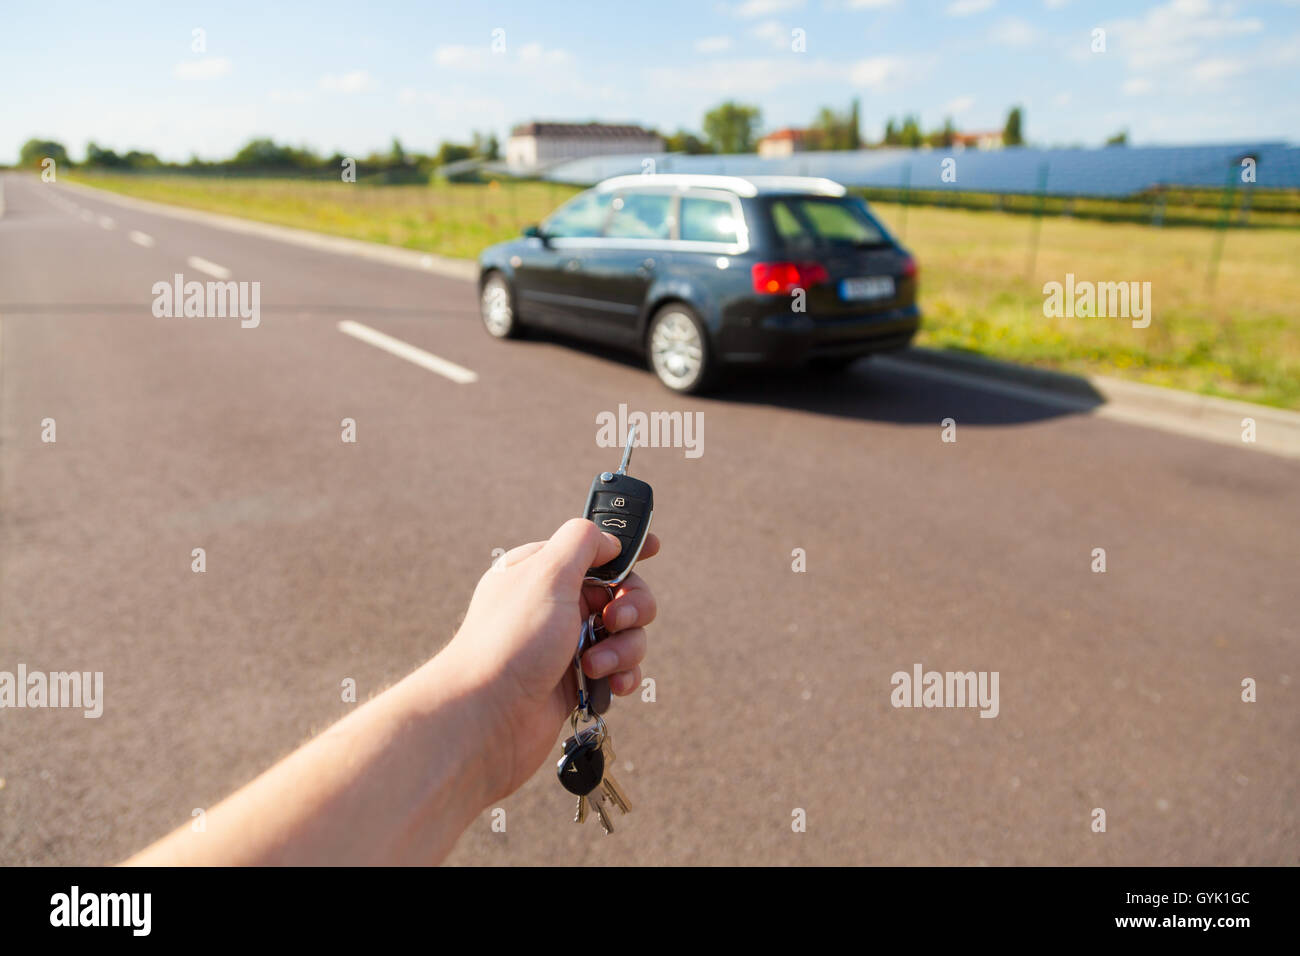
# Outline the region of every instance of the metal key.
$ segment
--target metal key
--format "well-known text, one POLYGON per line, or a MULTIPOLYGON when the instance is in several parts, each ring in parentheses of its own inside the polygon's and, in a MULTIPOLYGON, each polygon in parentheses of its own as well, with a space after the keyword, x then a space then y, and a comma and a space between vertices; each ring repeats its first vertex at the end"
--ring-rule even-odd
POLYGON ((601 788, 605 796, 625 815, 632 811, 625 793, 607 768, 601 782, 601 788))
POLYGON ((612 833, 614 828, 613 824, 604 806, 604 794, 602 790, 598 788, 587 798, 589 803, 596 813, 604 833, 608 835, 612 833))
POLYGON ((606 733, 602 746, 605 760, 601 788, 608 799, 615 806, 625 815, 631 811, 630 803, 624 790, 614 777, 612 773, 612 766, 616 760, 616 756, 612 741, 612 735, 606 733))
POLYGON ((587 795, 581 795, 577 797, 577 807, 573 822, 580 824, 585 822, 587 818, 589 810, 589 803, 587 795))

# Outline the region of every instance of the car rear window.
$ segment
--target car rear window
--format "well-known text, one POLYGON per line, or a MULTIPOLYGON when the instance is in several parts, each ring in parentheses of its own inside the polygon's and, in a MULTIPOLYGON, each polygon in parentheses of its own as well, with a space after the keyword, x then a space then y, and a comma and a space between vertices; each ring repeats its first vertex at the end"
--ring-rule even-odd
POLYGON ((789 197, 772 200, 768 207, 774 231, 787 247, 815 247, 838 246, 861 247, 887 245, 888 241, 883 231, 857 200, 847 198, 789 197))
POLYGON ((730 201, 713 199, 684 197, 681 201, 680 212, 680 239, 687 240, 732 243, 737 242, 737 226, 734 207, 730 201))
POLYGON ((613 213, 603 235, 610 238, 670 239, 671 225, 669 215, 672 199, 670 195, 662 193, 624 193, 613 200, 613 213))

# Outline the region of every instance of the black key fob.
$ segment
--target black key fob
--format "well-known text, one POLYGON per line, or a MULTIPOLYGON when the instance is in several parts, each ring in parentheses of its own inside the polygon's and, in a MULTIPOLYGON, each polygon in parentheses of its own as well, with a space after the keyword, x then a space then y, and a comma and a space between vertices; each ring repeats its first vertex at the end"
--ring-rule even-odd
POLYGON ((587 576, 591 581, 614 587, 626 578, 638 558, 649 530, 653 511, 653 492, 650 484, 621 472, 615 473, 604 472, 593 480, 583 515, 595 523, 601 530, 613 534, 619 539, 622 549, 615 558, 603 565, 588 570, 587 576))
MULTIPOLYGON (((586 582, 616 588, 628 575, 637 561, 649 532, 653 511, 653 490, 649 484, 626 474, 636 435, 636 425, 630 429, 623 457, 618 472, 602 472, 593 480, 583 514, 599 528, 616 536, 622 546, 619 554, 601 566, 587 569, 586 582)), ((611 698, 608 677, 586 681, 595 713, 603 714, 608 708, 611 698)), ((593 644, 606 636, 600 612, 595 615, 592 639, 593 644)))
POLYGON ((653 511, 653 491, 649 484, 626 474, 636 436, 636 425, 630 428, 620 468, 615 472, 603 472, 593 480, 583 514, 601 529, 618 537, 623 548, 617 556, 605 564, 588 570, 587 581, 614 587, 626 578, 638 558, 649 530, 653 511))

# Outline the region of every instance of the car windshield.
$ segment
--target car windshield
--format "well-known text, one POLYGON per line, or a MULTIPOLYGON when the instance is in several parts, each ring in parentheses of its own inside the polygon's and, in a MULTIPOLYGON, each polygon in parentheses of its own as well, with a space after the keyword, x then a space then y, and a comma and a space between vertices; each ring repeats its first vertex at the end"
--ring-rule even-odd
POLYGON ((775 233, 786 247, 812 249, 830 247, 868 248, 889 245, 884 232, 858 199, 852 198, 790 196, 772 199, 768 206, 769 214, 775 233))
POLYGON ((607 193, 599 193, 593 190, 582 193, 555 211, 543 224, 542 231, 546 236, 556 238, 578 238, 599 236, 610 208, 612 196, 607 193))

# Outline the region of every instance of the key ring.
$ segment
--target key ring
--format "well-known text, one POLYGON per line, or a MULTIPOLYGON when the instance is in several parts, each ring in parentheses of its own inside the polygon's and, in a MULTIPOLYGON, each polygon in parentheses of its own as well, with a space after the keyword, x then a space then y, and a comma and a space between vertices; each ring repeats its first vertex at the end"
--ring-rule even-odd
MULTIPOLYGON (((596 730, 599 736, 598 743, 603 742, 607 734, 607 728, 605 723, 600 715, 594 713, 590 715, 595 721, 597 725, 596 730)), ((578 723, 579 709, 575 708, 570 717, 571 727, 575 736, 578 734, 578 723)))
POLYGON ((584 585, 592 584, 604 587, 607 593, 607 603, 613 600, 615 591, 613 587, 601 579, 590 576, 586 576, 583 581, 584 585))

